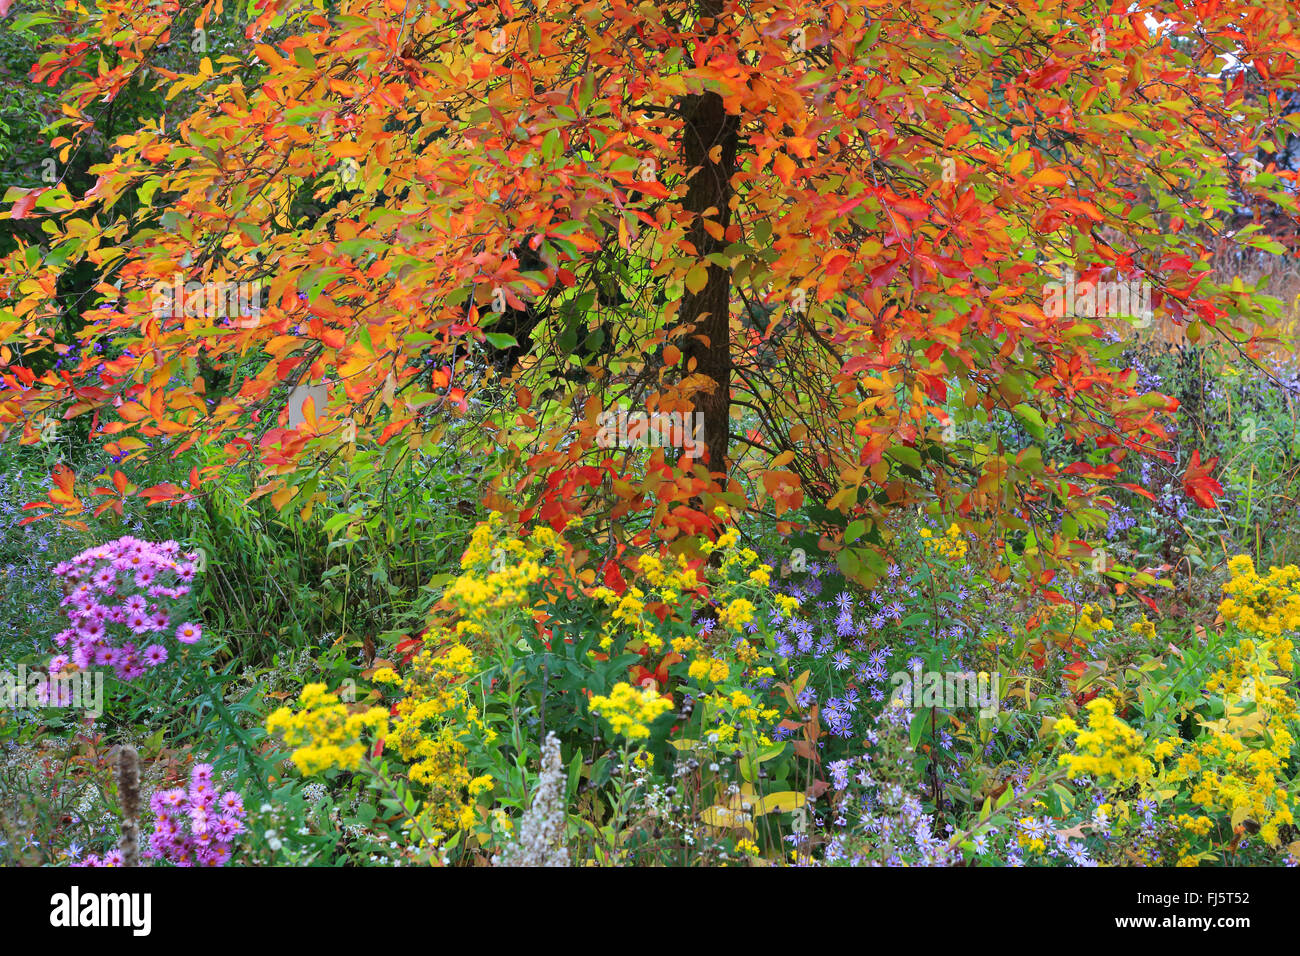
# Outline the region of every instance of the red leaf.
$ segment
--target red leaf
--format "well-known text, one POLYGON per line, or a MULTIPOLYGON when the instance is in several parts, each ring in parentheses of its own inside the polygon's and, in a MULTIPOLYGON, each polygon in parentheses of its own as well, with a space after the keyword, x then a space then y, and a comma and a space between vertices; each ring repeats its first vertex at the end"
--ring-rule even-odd
POLYGON ((1120 483, 1120 486, 1128 490, 1145 497, 1152 501, 1156 501, 1156 495, 1149 490, 1139 485, 1131 483, 1120 483))
POLYGON ((613 561, 607 561, 603 570, 603 576, 605 585, 618 594, 622 594, 627 590, 627 585, 620 572, 617 564, 613 561))
POLYGON ((1218 461, 1218 456, 1204 463, 1201 462, 1199 450, 1194 450, 1191 460, 1183 476, 1183 484, 1186 494, 1204 508, 1219 508, 1215 497, 1223 494, 1223 486, 1210 475, 1218 461))
MULTIPOLYGON (((10 212, 10 218, 18 220, 24 219, 31 211, 37 199, 44 189, 32 190, 16 200, 10 212)), ((0 16, 8 10, 0 8, 0 16)), ((4 4, 5 0, 0 0, 0 5, 4 4)))

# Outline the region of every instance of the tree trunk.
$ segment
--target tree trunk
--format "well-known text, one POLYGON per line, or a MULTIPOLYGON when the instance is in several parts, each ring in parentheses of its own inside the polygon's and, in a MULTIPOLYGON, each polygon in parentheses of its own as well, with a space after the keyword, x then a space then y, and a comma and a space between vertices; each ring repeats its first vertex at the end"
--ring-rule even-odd
MULTIPOLYGON (((703 213, 712 207, 717 211, 710 216, 725 229, 731 224, 731 177, 735 171, 740 117, 726 114, 722 98, 714 92, 690 96, 685 103, 682 151, 685 168, 701 167, 689 182, 683 207, 694 215, 687 235, 700 258, 726 248, 726 239, 714 239, 705 229, 703 213), (721 148, 716 163, 709 155, 716 146, 721 148)), ((707 284, 697 293, 685 292, 680 313, 683 322, 695 324, 694 334, 706 337, 708 345, 691 337, 683 347, 683 369, 695 358, 695 371, 718 383, 712 394, 698 393, 695 398, 696 411, 704 414, 704 433, 709 469, 726 474, 729 437, 730 379, 731 364, 729 314, 731 271, 710 263, 707 267, 707 284)), ((723 7, 721 0, 699 0, 698 9, 701 16, 717 18, 723 7)), ((707 32, 717 31, 716 19, 707 32)))

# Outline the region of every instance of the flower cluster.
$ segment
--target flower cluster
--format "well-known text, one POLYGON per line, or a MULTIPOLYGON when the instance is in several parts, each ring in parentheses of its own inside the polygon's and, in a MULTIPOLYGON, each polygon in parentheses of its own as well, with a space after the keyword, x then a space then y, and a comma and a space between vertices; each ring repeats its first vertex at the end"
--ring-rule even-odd
POLYGON ((566 837, 567 816, 564 803, 566 778, 559 741, 553 732, 548 734, 542 749, 542 768, 530 807, 521 820, 517 839, 509 843, 493 861, 497 866, 561 867, 570 865, 566 837))
POLYGON ((610 724, 616 734, 624 736, 631 740, 641 740, 649 737, 649 725, 666 713, 672 710, 673 705, 670 699, 662 696, 649 687, 639 691, 627 682, 619 682, 608 696, 592 695, 588 701, 589 711, 605 718, 610 724))
POLYGON ((466 637, 484 634, 488 621, 504 610, 524 605, 529 587, 547 578, 552 570, 545 562, 546 552, 557 549, 560 540, 553 530, 545 526, 535 527, 527 541, 511 538, 496 542, 505 520, 495 512, 475 528, 461 562, 462 573, 448 589, 445 596, 447 603, 460 611, 461 618, 456 627, 456 635, 466 637))
POLYGON ((1069 716, 1060 718, 1054 728, 1061 734, 1074 734, 1075 753, 1061 754, 1060 761, 1074 776, 1093 775, 1100 777, 1108 776, 1121 783, 1148 780, 1154 771, 1154 763, 1143 754, 1145 741, 1142 735, 1116 716, 1113 702, 1104 697, 1095 699, 1087 705, 1088 715, 1088 729, 1082 729, 1069 716))
POLYGON ((48 666, 51 675, 75 668, 84 670, 94 666, 112 667, 118 679, 133 680, 168 660, 169 648, 162 641, 168 636, 185 645, 196 643, 203 636, 199 624, 178 620, 170 603, 188 595, 197 572, 198 554, 184 554, 176 541, 153 543, 128 536, 87 550, 55 566, 54 574, 63 580, 65 595, 61 602, 72 625, 54 636, 54 644, 66 651, 53 657, 48 666))
POLYGON ((425 843, 439 843, 459 830, 469 829, 475 822, 473 798, 493 787, 491 777, 472 777, 467 763, 469 751, 462 738, 474 731, 486 743, 491 743, 496 733, 484 725, 469 703, 464 681, 479 669, 472 652, 467 646, 454 642, 440 648, 429 647, 415 655, 403 679, 390 668, 380 668, 371 678, 377 683, 399 685, 405 696, 394 706, 395 721, 391 738, 401 758, 408 763, 408 780, 424 789, 424 805, 411 823, 423 833, 425 843))
MULTIPOLYGON (((1193 740, 1171 732, 1147 748, 1141 735, 1116 718, 1112 703, 1101 698, 1089 705, 1089 729, 1081 731, 1068 716, 1056 722, 1057 731, 1076 734, 1077 753, 1060 758, 1072 773, 1114 777, 1113 790, 1137 782, 1145 793, 1142 802, 1154 808, 1155 799, 1169 803, 1163 824, 1174 831, 1178 865, 1191 866, 1217 858, 1215 850, 1244 848, 1246 835, 1257 833, 1266 846, 1276 847, 1294 838, 1295 781, 1290 766, 1300 723, 1300 708, 1293 694, 1294 678, 1293 640, 1283 635, 1300 624, 1300 569, 1272 568, 1266 576, 1257 575, 1250 557, 1242 555, 1229 561, 1231 580, 1224 586, 1223 617, 1240 632, 1238 641, 1224 651, 1219 668, 1208 674, 1192 707, 1209 709, 1211 715, 1199 717, 1200 730, 1193 740)), ((1149 639, 1154 633, 1154 626, 1145 616, 1131 629, 1149 639)))
POLYGON ((700 697, 704 709, 703 724, 708 730, 712 743, 728 745, 734 742, 752 742, 761 747, 771 747, 774 741, 761 728, 772 725, 780 713, 777 708, 763 706, 755 702, 751 695, 742 690, 734 689, 729 692, 716 691, 700 697))
POLYGON ((382 739, 387 733, 387 711, 380 706, 354 713, 321 683, 305 685, 300 695, 297 712, 287 706, 280 707, 267 718, 266 726, 269 733, 282 735, 286 743, 294 749, 291 758, 302 775, 309 776, 331 769, 356 770, 367 753, 361 735, 369 730, 382 739))
POLYGON ((1265 637, 1279 637, 1283 632, 1300 630, 1300 568, 1290 564, 1283 568, 1271 567, 1267 575, 1261 576, 1255 570, 1252 559, 1247 555, 1238 555, 1230 560, 1228 566, 1231 577, 1224 587, 1225 598, 1218 607, 1224 619, 1235 624, 1243 630, 1265 637))
POLYGON ((1114 622, 1106 616, 1102 608, 1096 604, 1085 604, 1080 607, 1078 623, 1081 628, 1090 634, 1095 631, 1102 630, 1110 631, 1114 630, 1114 622))
MULTIPOLYGON (((235 791, 218 791, 213 784, 213 767, 209 764, 198 764, 193 767, 189 789, 178 788, 155 792, 150 801, 150 808, 155 816, 154 828, 142 857, 151 860, 162 860, 178 866, 223 866, 230 859, 235 838, 247 830, 243 822, 245 812, 241 796, 235 791)), ((87 867, 109 867, 122 865, 122 853, 115 849, 103 855, 92 854, 73 865, 87 867)))
POLYGON ((939 554, 955 562, 965 561, 968 551, 968 543, 964 540, 960 527, 953 522, 943 536, 936 537, 930 529, 926 528, 919 529, 918 534, 923 540, 927 551, 939 554))
POLYGON ((657 601, 669 609, 677 605, 684 595, 698 591, 701 587, 696 566, 680 553, 672 560, 645 553, 637 559, 637 568, 644 576, 650 592, 634 585, 621 594, 606 586, 594 588, 590 595, 611 609, 610 618, 602 624, 601 643, 602 651, 609 651, 621 626, 630 629, 631 637, 628 646, 629 650, 658 652, 664 648, 664 640, 655 627, 655 621, 645 618, 647 607, 657 601))
MULTIPOLYGON (((1171 741, 1165 752, 1170 756, 1182 749, 1166 778, 1190 791, 1190 801, 1212 814, 1227 813, 1233 827, 1250 820, 1267 844, 1277 846, 1284 827, 1294 827, 1292 776, 1287 770, 1300 721, 1300 708, 1288 689, 1294 682, 1293 641, 1280 635, 1295 628, 1300 607, 1299 572, 1295 567, 1273 568, 1263 579, 1257 575, 1249 556, 1240 555, 1228 562, 1232 578, 1223 589, 1227 597, 1220 606, 1226 618, 1255 637, 1245 637, 1227 652, 1226 666, 1211 673, 1205 683, 1205 693, 1220 696, 1226 704, 1223 718, 1205 723, 1205 732, 1183 750, 1180 741, 1171 741)), ((1201 817, 1185 817, 1184 830, 1195 835, 1204 835, 1201 817)))
POLYGON ((192 769, 189 791, 177 788, 154 794, 149 805, 155 815, 155 827, 143 856, 152 859, 162 859, 179 866, 221 866, 229 860, 234 839, 246 830, 243 821, 245 813, 240 794, 229 790, 221 792, 214 787, 211 764, 198 764, 192 769))
POLYGON ((1156 630, 1155 625, 1144 612, 1141 617, 1130 625, 1130 630, 1134 633, 1139 635, 1149 640, 1154 640, 1156 636, 1156 630))

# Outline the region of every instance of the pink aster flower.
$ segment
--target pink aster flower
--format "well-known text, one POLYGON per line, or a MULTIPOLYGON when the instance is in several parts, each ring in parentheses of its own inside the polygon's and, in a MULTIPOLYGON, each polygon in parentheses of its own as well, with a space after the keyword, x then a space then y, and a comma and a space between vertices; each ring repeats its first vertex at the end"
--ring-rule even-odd
POLYGON ((223 842, 229 842, 244 829, 240 821, 228 816, 222 816, 211 824, 211 833, 214 839, 223 842))
POLYGON ((233 791, 225 791, 219 798, 217 802, 223 814, 228 816, 239 817, 243 815, 244 811, 242 799, 241 795, 233 791))
POLYGON ((104 638, 106 632, 105 623, 92 619, 88 620, 83 620, 76 629, 79 636, 85 640, 99 641, 104 638))
POLYGON ((216 867, 224 866, 231 856, 231 852, 229 848, 223 845, 215 845, 199 855, 199 862, 201 866, 216 867))
POLYGON ((142 656, 143 662, 150 667, 155 667, 160 665, 166 661, 168 656, 166 649, 161 644, 151 644, 143 651, 142 656))
POLYGON ((91 642, 79 642, 72 652, 72 661, 81 669, 87 669, 95 658, 96 646, 91 642))
POLYGON ((180 625, 175 632, 175 636, 178 641, 185 644, 192 644, 197 642, 201 638, 202 634, 200 626, 191 622, 187 622, 180 625))
MULTIPOLYGON (((192 808, 196 812, 201 809, 205 811, 215 803, 217 795, 215 790, 210 782, 196 780, 192 783, 189 793, 192 808)), ((201 831, 195 829, 196 833, 201 831)))

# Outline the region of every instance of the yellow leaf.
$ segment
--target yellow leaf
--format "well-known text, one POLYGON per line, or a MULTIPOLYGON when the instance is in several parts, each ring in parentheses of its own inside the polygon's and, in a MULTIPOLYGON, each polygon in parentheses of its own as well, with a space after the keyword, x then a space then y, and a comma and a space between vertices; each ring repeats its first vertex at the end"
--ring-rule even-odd
POLYGON ((807 798, 805 793, 797 791, 783 791, 762 796, 756 804, 753 811, 755 816, 771 813, 790 812, 806 805, 807 798))
POLYGON ((294 486, 290 486, 286 485, 275 492, 271 496, 271 500, 272 504, 277 510, 281 510, 290 499, 296 495, 298 489, 294 486))
POLYGON ((685 282, 687 289, 691 292, 697 294, 703 290, 707 283, 708 279, 708 270, 704 265, 696 264, 686 275, 685 282))
POLYGON ((700 815, 701 821, 710 826, 725 829, 743 828, 752 834, 754 830, 749 814, 733 810, 723 806, 712 806, 702 811, 700 815))

